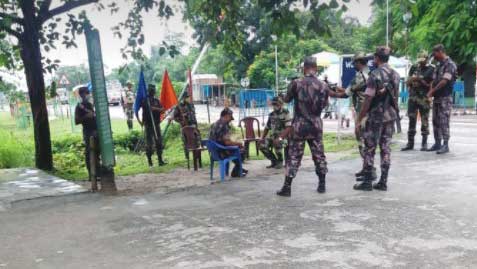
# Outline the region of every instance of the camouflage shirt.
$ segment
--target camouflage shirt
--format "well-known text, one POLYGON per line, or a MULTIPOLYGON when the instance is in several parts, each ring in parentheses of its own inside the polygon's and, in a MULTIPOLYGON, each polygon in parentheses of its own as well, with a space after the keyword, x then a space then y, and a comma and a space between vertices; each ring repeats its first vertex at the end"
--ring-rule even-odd
POLYGON ((429 87, 427 87, 420 82, 421 79, 427 82, 427 83, 431 83, 433 79, 434 67, 430 65, 425 65, 427 66, 422 67, 418 64, 411 66, 409 73, 409 82, 410 86, 409 93, 409 97, 411 100, 418 101, 423 99, 427 99, 427 94, 429 90, 429 87))
POLYGON ((177 106, 174 112, 174 120, 178 122, 182 127, 186 126, 197 125, 197 123, 194 105, 189 103, 182 102, 177 105, 177 106))
POLYGON ((209 139, 213 141, 215 141, 219 143, 224 144, 224 140, 225 141, 230 139, 230 127, 229 123, 226 122, 221 119, 217 121, 211 126, 209 134, 209 139))
MULTIPOLYGON (((147 102, 148 101, 144 100, 141 105, 142 111, 142 118, 145 124, 150 125, 151 123, 151 117, 148 109, 147 108, 147 102)), ((148 97, 149 99, 150 104, 152 108, 158 108, 162 109, 163 107, 159 100, 160 99, 148 97)), ((161 116, 161 112, 152 110, 152 115, 156 124, 159 124, 161 119, 160 116, 161 116)))
POLYGON ((281 110, 271 112, 268 117, 268 118, 265 129, 269 131, 269 136, 274 139, 278 138, 279 134, 287 127, 291 126, 291 119, 290 114, 288 110, 284 108, 279 109, 281 110))
POLYGON ((369 76, 369 70, 366 66, 362 71, 357 71, 354 78, 352 80, 346 90, 346 95, 352 98, 353 106, 354 107, 356 112, 359 113, 361 109, 363 103, 365 99, 365 95, 364 94, 366 87, 366 82, 369 76))
POLYGON ((434 77, 433 86, 436 86, 440 81, 444 79, 448 81, 446 85, 435 93, 434 96, 435 98, 446 97, 451 96, 453 92, 453 87, 457 77, 457 68, 455 64, 450 57, 448 57, 438 64, 436 69, 434 73, 434 77))
POLYGON ((380 66, 371 72, 367 82, 367 87, 365 93, 365 95, 373 98, 368 116, 368 120, 380 122, 388 122, 396 120, 398 111, 393 106, 393 100, 389 98, 394 98, 394 102, 397 104, 398 100, 397 99, 399 95, 399 84, 400 78, 399 74, 386 63, 380 66), (389 96, 388 90, 385 90, 385 85, 389 85, 392 89, 391 91, 392 97, 389 96))
POLYGON ((289 102, 294 101, 294 116, 291 124, 292 128, 292 139, 298 140, 317 139, 321 137, 323 129, 323 126, 321 118, 321 113, 328 103, 329 92, 329 87, 325 82, 321 81, 314 75, 308 75, 302 78, 292 81, 288 88, 287 94, 284 98, 284 102, 289 102))

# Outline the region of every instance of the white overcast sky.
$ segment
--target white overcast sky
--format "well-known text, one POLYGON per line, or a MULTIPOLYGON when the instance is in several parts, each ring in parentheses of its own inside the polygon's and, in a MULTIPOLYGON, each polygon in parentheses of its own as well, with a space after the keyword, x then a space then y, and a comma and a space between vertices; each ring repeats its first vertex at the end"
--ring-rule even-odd
MULTIPOLYGON (((93 25, 100 31, 104 64, 109 69, 125 64, 125 60, 121 57, 120 50, 124 45, 126 41, 114 37, 110 29, 120 21, 124 20, 127 15, 129 1, 118 1, 121 8, 119 13, 111 15, 107 11, 97 12, 92 5, 82 8, 87 11, 89 17, 93 25)), ((190 46, 196 46, 195 42, 192 38, 193 29, 186 23, 182 19, 182 13, 176 9, 176 16, 167 20, 159 18, 155 12, 144 13, 144 24, 145 44, 143 48, 146 53, 149 53, 151 45, 160 44, 168 33, 183 33, 185 37, 185 42, 190 46)), ((87 55, 84 35, 77 37, 78 48, 73 48, 67 49, 60 45, 57 50, 51 50, 47 56, 51 58, 61 60, 61 65, 70 65, 87 64, 87 55)), ((349 10, 347 15, 358 18, 362 24, 366 24, 371 16, 370 0, 352 0, 348 5, 349 10)), ((180 7, 178 0, 168 0, 169 4, 180 7)), ((60 4, 60 0, 54 0, 52 6, 56 6, 60 4)), ((66 16, 63 17, 62 23, 64 23, 66 16)), ((110 1, 104 1, 105 3, 110 1)))

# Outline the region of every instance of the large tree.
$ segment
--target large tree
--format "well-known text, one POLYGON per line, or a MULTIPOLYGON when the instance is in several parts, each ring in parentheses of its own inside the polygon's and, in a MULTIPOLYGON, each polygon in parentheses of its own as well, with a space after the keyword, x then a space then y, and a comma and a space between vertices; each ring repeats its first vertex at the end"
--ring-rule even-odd
MULTIPOLYGON (((104 10, 114 14, 120 9, 116 1, 82 0, 61 0, 58 6, 52 6, 52 0, 0 0, 0 39, 4 39, 8 36, 10 46, 0 46, 0 65, 10 68, 14 67, 16 63, 20 62, 25 72, 33 117, 34 126, 35 152, 36 167, 50 171, 53 167, 49 126, 45 95, 44 71, 51 71, 58 66, 59 61, 48 59, 43 56, 42 51, 48 51, 55 48, 60 42, 67 47, 76 46, 75 37, 83 32, 83 22, 88 19, 84 11, 77 14, 71 13, 84 6, 93 4, 99 10, 104 10), (67 19, 64 23, 65 32, 60 32, 58 25, 63 20, 59 16, 67 13, 67 19)), ((136 58, 142 57, 140 46, 144 43, 144 36, 141 32, 142 28, 142 11, 156 10, 159 16, 167 18, 173 14, 171 7, 166 4, 164 0, 131 0, 133 5, 125 21, 119 22, 117 26, 112 29, 119 38, 126 32, 128 37, 126 45, 122 50, 124 58, 129 54, 136 58)))

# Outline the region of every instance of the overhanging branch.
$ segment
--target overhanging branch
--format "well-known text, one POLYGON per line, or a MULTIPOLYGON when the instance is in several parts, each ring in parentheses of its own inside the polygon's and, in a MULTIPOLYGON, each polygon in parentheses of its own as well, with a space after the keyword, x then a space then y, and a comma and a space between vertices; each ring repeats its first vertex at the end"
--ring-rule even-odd
POLYGON ((10 28, 4 27, 0 27, 0 31, 3 31, 15 37, 20 40, 21 38, 21 33, 10 28))
POLYGON ((13 14, 2 12, 0 12, 0 18, 5 19, 9 19, 13 22, 18 23, 16 24, 21 24, 23 23, 23 19, 17 16, 16 16, 13 14))
POLYGON ((99 2, 99 0, 71 0, 62 5, 45 12, 45 13, 39 15, 39 20, 41 24, 51 18, 58 15, 62 14, 78 7, 90 4, 99 2))

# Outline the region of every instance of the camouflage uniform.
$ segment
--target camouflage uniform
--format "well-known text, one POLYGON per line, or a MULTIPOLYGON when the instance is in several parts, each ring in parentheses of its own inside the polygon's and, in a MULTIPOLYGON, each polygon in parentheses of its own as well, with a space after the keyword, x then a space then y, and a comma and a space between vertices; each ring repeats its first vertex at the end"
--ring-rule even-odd
POLYGON ((368 79, 365 95, 373 97, 370 109, 368 113, 363 135, 365 144, 363 167, 364 171, 371 173, 374 166, 374 158, 378 144, 381 150, 381 171, 387 173, 390 167, 391 161, 391 151, 390 146, 394 129, 394 123, 398 117, 398 113, 391 103, 389 93, 380 93, 385 84, 393 85, 394 93, 391 94, 395 97, 398 97, 399 74, 386 63, 384 63, 376 69, 372 71, 368 79))
POLYGON ((96 118, 93 104, 92 104, 86 100, 81 101, 83 102, 77 104, 75 111, 75 120, 76 124, 82 124, 83 130, 83 139, 85 147, 85 151, 84 153, 87 170, 89 175, 91 174, 90 163, 90 153, 91 149, 90 138, 93 137, 97 148, 96 155, 96 163, 97 165, 96 170, 97 176, 100 171, 99 169, 100 165, 99 161, 100 157, 99 158, 100 152, 98 146, 99 145, 98 140, 97 131, 96 118), (93 112, 93 118, 86 118, 86 114, 93 112))
POLYGON ((409 94, 408 109, 407 113, 409 118, 408 141, 410 148, 413 148, 414 144, 414 138, 416 134, 417 117, 418 111, 421 117, 421 134, 423 137, 423 148, 427 142, 427 137, 429 134, 429 122, 430 102, 427 94, 429 90, 429 86, 423 85, 420 81, 421 79, 426 81, 427 83, 431 83, 434 70, 433 66, 427 64, 422 67, 419 63, 411 67, 409 74, 410 80, 408 81, 409 87, 409 94))
POLYGON ((290 84, 286 95, 283 101, 288 102, 294 101, 294 116, 291 124, 292 128, 288 146, 288 157, 286 161, 286 176, 289 178, 294 178, 300 166, 304 152, 305 142, 307 142, 310 148, 313 160, 315 164, 315 170, 317 175, 326 175, 327 171, 327 164, 323 144, 323 125, 321 117, 321 112, 327 105, 329 94, 328 95, 329 87, 325 82, 319 80, 313 75, 308 75, 303 78, 295 80, 290 84))
POLYGON ((346 88, 346 92, 347 96, 351 97, 353 106, 357 115, 359 115, 363 103, 365 99, 365 95, 364 94, 366 87, 366 82, 369 76, 369 70, 367 67, 362 70, 356 72, 355 76, 350 83, 350 85, 346 88))
MULTIPOLYGON (((209 133, 209 139, 223 145, 225 144, 225 141, 230 140, 231 134, 231 130, 229 123, 221 119, 217 120, 211 127, 209 133)), ((231 175, 234 177, 240 174, 240 160, 233 160, 235 165, 232 171, 231 175)), ((221 155, 221 158, 225 158, 230 157, 232 153, 226 150, 222 150, 218 153, 221 155)), ((241 149, 241 155, 242 161, 244 158, 244 153, 241 149)), ((242 168, 244 172, 247 170, 242 168)))
POLYGON ((196 117, 195 108, 193 104, 182 101, 183 102, 179 103, 175 109, 174 114, 173 116, 175 121, 179 123, 182 127, 188 126, 192 126, 197 127, 197 122, 196 117))
POLYGON ((273 143, 278 139, 280 134, 284 131, 286 127, 291 126, 291 119, 289 111, 284 108, 279 109, 281 110, 271 112, 268 117, 265 129, 268 130, 268 136, 260 144, 260 149, 263 154, 267 158, 272 161, 272 167, 274 163, 283 164, 283 157, 282 150, 286 142, 284 140, 277 143, 273 143))
MULTIPOLYGON (((151 122, 151 115, 148 108, 147 101, 143 100, 141 108, 142 108, 142 118, 144 122, 145 130, 146 149, 146 153, 150 166, 152 166, 152 162, 151 158, 155 148, 155 150, 159 160, 160 166, 164 163, 162 159, 163 149, 163 145, 160 126, 161 120, 161 112, 152 110, 152 116, 154 120, 151 122), (154 131, 154 125, 157 136, 157 141, 156 139, 154 131)), ((148 97, 151 108, 156 108, 163 109, 162 105, 159 100, 155 97, 148 97)))
POLYGON ((433 84, 434 88, 440 81, 444 79, 448 80, 448 83, 442 88, 434 94, 433 105, 433 121, 434 137, 436 141, 442 141, 440 140, 448 141, 450 137, 450 119, 453 102, 452 98, 453 88, 457 75, 457 68, 455 63, 448 57, 445 60, 439 63, 435 71, 433 84))
POLYGON ((133 123, 134 111, 133 107, 135 100, 134 92, 132 90, 128 89, 126 89, 125 92, 124 107, 124 111, 126 115, 127 119, 127 124, 129 129, 132 130, 133 128, 133 123))

